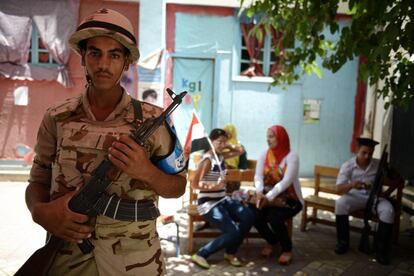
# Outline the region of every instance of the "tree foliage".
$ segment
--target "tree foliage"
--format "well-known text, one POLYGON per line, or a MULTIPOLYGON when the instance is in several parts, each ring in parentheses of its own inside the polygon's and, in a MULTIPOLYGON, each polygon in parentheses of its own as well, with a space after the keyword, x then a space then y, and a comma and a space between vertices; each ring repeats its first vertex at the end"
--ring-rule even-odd
POLYGON ((304 73, 313 72, 320 75, 320 68, 316 62, 318 57, 322 60, 322 67, 336 73, 346 62, 355 58, 362 57, 364 61, 360 68, 359 76, 364 80, 369 80, 370 85, 376 85, 378 96, 384 97, 386 108, 391 104, 407 106, 414 97, 414 0, 351 0, 346 2, 349 10, 348 14, 352 20, 348 26, 341 28, 338 23, 338 10, 339 0, 258 0, 244 10, 250 18, 261 14, 259 23, 253 31, 258 35, 260 29, 268 30, 272 27, 281 32, 282 40, 295 41, 295 46, 291 49, 283 50, 279 45, 275 45, 275 50, 283 56, 282 65, 283 69, 273 75, 273 85, 283 85, 290 84, 299 78, 304 73), (327 29, 333 34, 338 34, 339 40, 331 42, 322 32, 327 29))

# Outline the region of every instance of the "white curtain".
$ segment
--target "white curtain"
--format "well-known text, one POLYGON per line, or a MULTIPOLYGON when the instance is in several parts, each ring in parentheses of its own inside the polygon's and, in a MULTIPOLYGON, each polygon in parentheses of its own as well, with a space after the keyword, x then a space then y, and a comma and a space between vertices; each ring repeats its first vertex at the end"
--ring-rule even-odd
POLYGON ((0 74, 7 78, 17 79, 42 80, 56 80, 64 86, 69 87, 73 86, 67 66, 70 52, 68 41, 70 34, 75 31, 78 20, 79 0, 15 0, 13 1, 0 1, 0 74), (53 59, 57 62, 58 66, 54 67, 37 66, 32 64, 27 63, 33 24, 35 24, 39 32, 41 40, 48 50, 53 59))

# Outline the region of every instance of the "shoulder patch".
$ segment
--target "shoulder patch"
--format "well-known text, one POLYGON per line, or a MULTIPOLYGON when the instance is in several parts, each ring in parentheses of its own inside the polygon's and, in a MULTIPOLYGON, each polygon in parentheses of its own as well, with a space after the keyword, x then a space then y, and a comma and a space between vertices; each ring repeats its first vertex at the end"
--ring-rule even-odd
POLYGON ((66 100, 57 103, 48 108, 48 112, 54 117, 58 120, 63 120, 67 118, 72 115, 75 110, 80 106, 81 102, 81 96, 83 95, 78 95, 78 96, 66 99, 66 100))

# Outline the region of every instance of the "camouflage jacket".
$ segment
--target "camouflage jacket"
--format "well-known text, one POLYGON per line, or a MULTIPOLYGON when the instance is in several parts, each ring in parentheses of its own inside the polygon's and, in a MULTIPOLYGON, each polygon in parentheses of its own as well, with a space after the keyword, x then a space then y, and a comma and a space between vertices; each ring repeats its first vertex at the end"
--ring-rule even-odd
MULTIPOLYGON (((76 186, 85 184, 93 171, 105 157, 108 149, 114 140, 122 134, 130 134, 135 118, 130 96, 124 91, 121 101, 105 121, 96 121, 91 111, 86 91, 77 97, 73 97, 53 106, 46 111, 38 133, 36 148, 35 166, 31 170, 30 182, 48 183, 50 177, 50 187, 51 199, 54 199, 70 191, 74 190, 76 186), (49 175, 46 168, 51 168, 49 175)), ((124 173, 120 173, 107 190, 109 194, 115 193, 122 198, 138 200, 147 199, 157 200, 157 194, 144 182, 131 178, 124 173)), ((154 222, 122 222, 98 215, 95 228, 96 235, 103 237, 122 235, 141 235, 132 229, 150 227, 153 233, 154 222), (118 229, 114 233, 113 229, 118 229)), ((148 150, 151 158, 166 155, 172 146, 172 140, 166 126, 162 125, 150 138, 148 150)), ((143 119, 157 116, 162 112, 161 108, 141 101, 143 119)))

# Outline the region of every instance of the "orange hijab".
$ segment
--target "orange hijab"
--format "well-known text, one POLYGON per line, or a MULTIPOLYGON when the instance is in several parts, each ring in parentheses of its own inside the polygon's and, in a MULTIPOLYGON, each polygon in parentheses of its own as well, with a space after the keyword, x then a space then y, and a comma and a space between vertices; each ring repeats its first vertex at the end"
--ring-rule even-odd
POLYGON ((265 161, 264 166, 264 185, 273 185, 278 182, 282 179, 285 168, 282 171, 279 165, 283 159, 290 151, 290 140, 288 135, 284 127, 279 125, 274 125, 269 128, 275 135, 277 140, 277 144, 276 148, 269 148, 267 152, 265 161))

